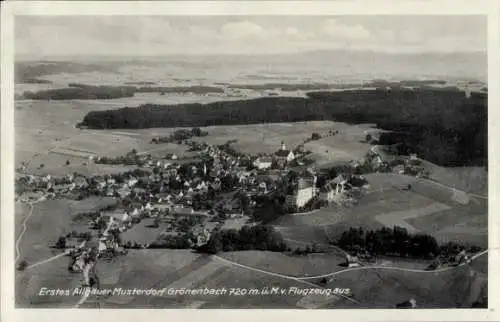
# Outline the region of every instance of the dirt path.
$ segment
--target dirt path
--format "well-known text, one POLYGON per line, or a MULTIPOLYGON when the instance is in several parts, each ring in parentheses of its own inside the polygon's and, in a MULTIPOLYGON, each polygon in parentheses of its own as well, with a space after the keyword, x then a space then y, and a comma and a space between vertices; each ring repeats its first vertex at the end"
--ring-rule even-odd
MULTIPOLYGON (((27 217, 23 220, 22 226, 23 228, 17 239, 15 243, 15 247, 16 255, 14 262, 17 262, 20 256, 20 250, 19 245, 22 238, 26 232, 27 228, 26 224, 27 222, 33 214, 34 206, 34 204, 38 203, 45 200, 42 198, 38 199, 38 200, 31 202, 25 204, 28 204, 30 208, 30 212, 27 217)), ((22 200, 21 203, 23 203, 22 200)))
POLYGON ((66 255, 68 253, 63 252, 47 259, 37 262, 31 265, 27 266, 25 270, 26 270, 42 265, 55 260, 66 255))

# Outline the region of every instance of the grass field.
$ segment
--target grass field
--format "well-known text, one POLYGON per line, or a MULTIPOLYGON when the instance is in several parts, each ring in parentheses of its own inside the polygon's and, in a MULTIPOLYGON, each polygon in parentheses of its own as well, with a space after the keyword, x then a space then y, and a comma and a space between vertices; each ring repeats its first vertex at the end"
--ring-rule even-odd
POLYGON ((232 146, 236 149, 244 153, 256 154, 257 153, 273 153, 279 149, 282 141, 290 148, 294 148, 298 145, 304 143, 304 140, 311 137, 312 133, 318 133, 321 135, 326 136, 330 130, 339 130, 339 134, 332 137, 326 137, 320 140, 311 142, 306 144, 305 148, 315 152, 325 158, 325 162, 329 162, 337 160, 346 160, 341 155, 349 155, 349 160, 355 159, 357 155, 364 155, 369 148, 368 144, 358 142, 363 135, 365 129, 371 126, 367 125, 352 126, 344 123, 327 121, 311 121, 309 122, 283 123, 255 124, 232 126, 216 126, 202 128, 209 133, 209 136, 199 139, 210 144, 223 144, 230 140, 238 140, 232 146), (332 149, 328 152, 325 152, 326 149, 332 149), (339 151, 336 154, 334 150, 339 151))
POLYGON ((333 136, 324 137, 319 140, 309 142, 305 145, 305 149, 309 150, 313 153, 315 161, 320 165, 324 163, 339 162, 347 162, 353 160, 360 160, 365 156, 371 145, 363 142, 365 139, 364 131, 373 127, 370 125, 351 125, 340 123, 334 123, 334 128, 340 132, 333 136))
POLYGON ((78 301, 80 297, 76 295, 64 296, 44 296, 39 293, 41 288, 45 287, 49 289, 73 289, 81 286, 81 274, 72 274, 68 272, 67 268, 69 260, 66 256, 58 259, 22 272, 16 271, 15 284, 16 295, 15 302, 16 308, 70 308, 78 301))
POLYGON ((488 173, 486 169, 482 167, 441 167, 424 160, 422 162, 423 167, 430 173, 429 177, 434 180, 454 188, 473 193, 488 196, 488 173))
MULTIPOLYGON (((482 292, 485 292, 487 284, 485 276, 480 273, 471 272, 468 267, 461 267, 456 270, 438 273, 418 273, 390 270, 384 270, 378 269, 348 272, 340 275, 331 282, 331 287, 345 287, 351 289, 356 299, 361 302, 361 306, 367 306, 373 308, 383 308, 394 307, 398 303, 414 298, 417 302, 417 306, 423 308, 434 308, 470 306, 482 292)), ((349 304, 344 308, 358 308, 354 305, 349 304)))
POLYGON ((344 269, 338 264, 345 262, 345 257, 335 253, 325 253, 311 254, 302 256, 262 251, 244 251, 240 252, 223 253, 219 256, 238 263, 244 265, 276 273, 297 277, 302 277, 318 275, 344 269))
MULTIPOLYGON (((78 232, 84 232, 89 230, 85 223, 80 223, 72 221, 72 217, 79 212, 84 212, 95 211, 101 206, 109 204, 109 199, 91 198, 83 201, 49 200, 35 204, 33 210, 33 214, 26 223, 26 230, 19 243, 20 253, 19 260, 26 260, 30 265, 53 256, 55 251, 49 246, 56 241, 59 236, 64 235, 74 230, 78 232)), ((22 207, 22 213, 16 213, 16 217, 20 216, 22 218, 26 215, 25 211, 29 211, 29 207, 22 207)), ((16 233, 21 229, 16 226, 16 233)), ((22 221, 16 220, 18 226, 22 221)), ((19 236, 16 235, 16 242, 19 236)))
POLYGON ((166 228, 166 224, 162 222, 159 223, 159 227, 155 228, 151 227, 147 227, 154 222, 150 220, 143 220, 138 224, 136 224, 130 229, 121 234, 121 237, 124 243, 131 241, 132 243, 136 242, 140 244, 149 244, 156 240, 160 233, 166 228))
POLYGON ((151 155, 162 156, 168 153, 175 153, 181 157, 186 153, 186 147, 173 144, 157 146, 148 143, 152 137, 147 131, 133 130, 129 131, 107 130, 100 131, 79 129, 75 128, 76 124, 81 121, 85 114, 93 110, 108 109, 112 107, 92 103, 88 101, 20 101, 16 103, 15 122, 15 157, 16 167, 20 166, 21 162, 29 162, 27 167, 30 173, 42 174, 49 173, 57 175, 62 175, 76 171, 83 174, 98 174, 117 171, 121 172, 134 167, 98 165, 88 161, 88 156, 119 156, 124 155, 134 149, 140 152, 151 151, 151 155), (41 169, 37 169, 41 164, 45 166, 41 169), (66 161, 70 161, 70 165, 66 166, 66 161))

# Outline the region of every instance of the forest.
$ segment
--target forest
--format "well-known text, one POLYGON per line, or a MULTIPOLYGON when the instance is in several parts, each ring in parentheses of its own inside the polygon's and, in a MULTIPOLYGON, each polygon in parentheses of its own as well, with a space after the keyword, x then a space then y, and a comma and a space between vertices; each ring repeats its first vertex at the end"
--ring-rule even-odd
POLYGON ((232 229, 214 231, 208 241, 208 243, 198 249, 198 252, 214 254, 222 252, 249 250, 257 250, 283 252, 287 250, 287 247, 281 235, 274 230, 271 226, 258 225, 256 226, 243 226, 240 230, 232 229))
POLYGON ((447 258, 451 256, 456 256, 460 251, 464 250, 474 253, 482 249, 473 245, 462 245, 451 242, 439 245, 433 236, 425 234, 410 234, 405 228, 397 227, 390 228, 385 227, 380 229, 366 231, 361 228, 356 228, 352 227, 343 232, 341 236, 336 243, 341 248, 351 252, 362 252, 366 251, 373 255, 407 257, 425 259, 433 259, 439 255, 447 258))
MULTIPOLYGON (((162 95, 169 93, 194 93, 198 94, 215 93, 222 93, 223 89, 218 87, 204 86, 165 86, 161 87, 155 86, 116 86, 100 85, 98 86, 74 83, 70 83, 67 88, 61 88, 46 90, 42 90, 35 92, 26 91, 22 95, 22 99, 41 100, 61 100, 84 99, 90 100, 97 99, 112 99, 128 97, 133 97, 135 93, 158 93, 162 95)), ((35 82, 45 82, 44 80, 34 79, 25 79, 24 83, 28 81, 35 82)))
POLYGON ((464 92, 423 89, 419 90, 397 89, 388 90, 384 89, 371 90, 361 89, 335 92, 309 92, 307 98, 293 97, 272 97, 235 101, 224 101, 206 104, 156 105, 148 104, 137 107, 125 107, 120 109, 89 112, 78 126, 96 129, 130 129, 164 127, 198 127, 220 125, 230 125, 329 120, 352 124, 371 123, 382 129, 392 131, 379 139, 383 142, 403 142, 402 152, 416 153, 422 158, 444 166, 485 166, 487 162, 487 93, 474 93, 468 98, 464 92))

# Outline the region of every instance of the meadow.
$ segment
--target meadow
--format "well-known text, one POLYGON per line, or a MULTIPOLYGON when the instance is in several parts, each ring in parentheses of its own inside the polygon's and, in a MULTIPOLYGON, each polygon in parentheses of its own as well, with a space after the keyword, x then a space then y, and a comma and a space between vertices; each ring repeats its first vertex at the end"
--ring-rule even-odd
POLYGON ((15 123, 15 157, 16 169, 23 162, 27 163, 27 172, 41 175, 50 174, 58 176, 76 172, 86 175, 93 175, 124 172, 134 169, 135 166, 95 164, 88 159, 92 156, 122 156, 134 149, 140 152, 149 152, 153 155, 162 156, 168 153, 175 153, 180 156, 189 155, 185 147, 174 144, 163 146, 157 146, 149 143, 152 137, 148 133, 144 134, 138 131, 102 131, 80 130, 74 126, 82 116, 89 111, 101 107, 87 102, 69 101, 23 101, 16 102, 15 123))
POLYGON ((310 243, 314 242, 323 243, 337 239, 342 233, 350 227, 358 227, 374 230, 384 227, 402 226, 412 233, 420 232, 434 235, 439 242, 455 241, 474 244, 483 247, 487 247, 487 200, 470 196, 465 199, 456 197, 458 191, 423 179, 418 179, 409 176, 377 173, 366 175, 369 187, 355 205, 348 207, 329 207, 301 215, 285 215, 271 223, 281 232, 285 239, 301 242, 310 243), (410 191, 404 190, 409 183, 412 187, 410 191))

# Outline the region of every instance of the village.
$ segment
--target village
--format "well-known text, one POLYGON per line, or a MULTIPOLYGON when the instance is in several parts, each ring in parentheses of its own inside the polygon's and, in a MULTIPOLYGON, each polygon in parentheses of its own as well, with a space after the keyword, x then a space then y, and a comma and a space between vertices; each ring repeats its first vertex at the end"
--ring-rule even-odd
MULTIPOLYGON (((141 154, 134 150, 121 158, 93 157, 89 160, 96 163, 124 163, 137 165, 135 170, 118 174, 87 177, 74 173, 62 177, 23 175, 16 180, 16 194, 27 202, 41 198, 63 198, 80 200, 93 196, 113 198, 117 203, 95 212, 78 214, 76 220, 86 220, 89 233, 70 233, 59 238, 54 247, 65 251, 70 258, 69 271, 82 273, 84 285, 91 286, 96 283, 95 264, 98 259, 111 259, 115 256, 125 255, 130 248, 197 248, 207 243, 213 231, 230 227, 239 229, 245 225, 256 225, 268 216, 273 219, 276 214, 260 213, 263 200, 280 204, 279 214, 312 212, 323 207, 347 207, 355 203, 367 183, 363 176, 366 171, 389 171, 420 176, 425 175, 419 167, 418 158, 414 155, 406 157, 397 156, 394 149, 374 144, 364 159, 326 167, 319 167, 308 158, 308 151, 304 151, 303 145, 290 150, 283 142, 274 154, 252 156, 239 153, 231 148, 231 142, 217 146, 185 140, 185 143, 198 153, 198 158, 182 159, 171 152, 162 158, 154 158, 148 154, 141 154), (149 227, 158 227, 162 222, 166 228, 153 243, 141 244, 133 240, 124 240, 121 235, 142 221, 150 222, 149 227)), ((356 265, 358 259, 347 258, 349 266, 356 265)), ((371 134, 367 134, 367 139, 373 139, 371 134)), ((328 135, 336 135, 333 129, 328 135)), ((312 134, 313 139, 320 135, 312 134)))

